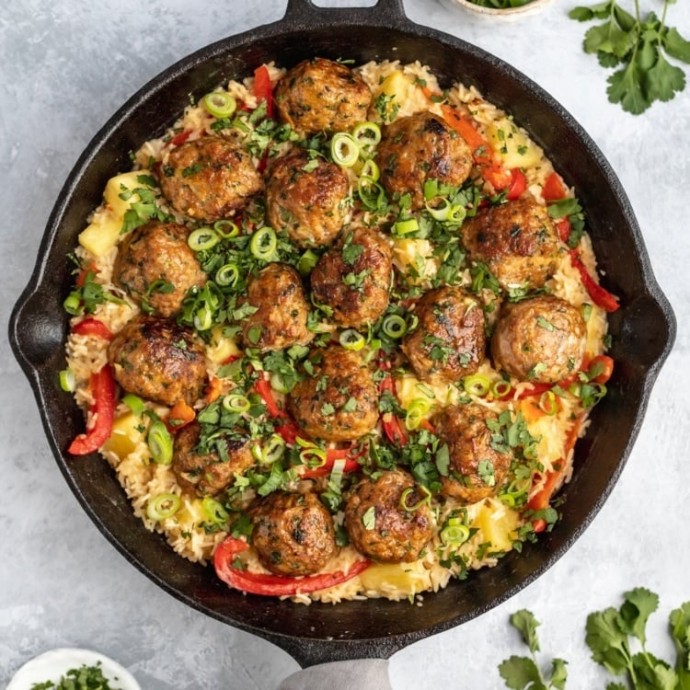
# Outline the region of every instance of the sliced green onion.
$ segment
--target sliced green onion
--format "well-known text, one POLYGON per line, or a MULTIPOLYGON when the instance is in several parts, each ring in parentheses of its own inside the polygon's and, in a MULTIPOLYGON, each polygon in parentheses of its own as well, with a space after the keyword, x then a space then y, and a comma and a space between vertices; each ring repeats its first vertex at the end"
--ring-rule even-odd
POLYGON ((205 95, 202 99, 202 106, 214 117, 220 119, 229 117, 236 111, 236 102, 235 98, 225 91, 215 91, 205 95))
POLYGON ((71 315, 76 316, 83 314, 83 308, 80 295, 76 292, 71 292, 68 296, 63 303, 63 307, 67 313, 71 315))
POLYGON ((316 265, 319 259, 318 255, 311 250, 307 249, 300 258, 297 267, 298 271, 303 275, 308 275, 316 265))
POLYGON ((378 182, 380 175, 380 171, 379 167, 373 159, 369 159, 365 161, 359 173, 360 176, 370 179, 374 182, 378 182))
POLYGON ((339 337, 339 342, 343 348, 353 351, 360 351, 366 345, 366 338, 355 329, 347 329, 342 331, 339 337))
POLYGON ((364 206, 370 210, 377 210, 385 204, 385 193, 382 187, 372 178, 361 176, 358 182, 358 194, 364 206))
POLYGON ((215 222, 213 228, 219 236, 225 239, 234 237, 238 235, 240 231, 238 226, 232 220, 220 220, 215 222))
POLYGON ((415 512, 424 505, 430 504, 431 493, 427 487, 420 485, 418 488, 424 495, 422 499, 411 505, 408 504, 407 499, 416 489, 411 487, 405 489, 402 493, 400 499, 400 507, 407 512, 415 512))
POLYGON ((313 442, 298 436, 296 438, 296 442, 300 447, 305 448, 318 448, 318 446, 313 442))
POLYGON ((474 374, 474 375, 463 377, 463 387, 466 393, 479 397, 483 397, 487 395, 491 386, 491 382, 487 376, 480 374, 474 374))
POLYGON ((285 442, 281 436, 277 434, 273 434, 262 448, 261 458, 260 462, 264 464, 271 464, 281 458, 285 451, 286 446, 285 442))
POLYGON ((209 227, 203 227, 197 229, 190 233, 187 241, 189 247, 195 252, 207 250, 215 246, 220 241, 220 237, 214 229, 209 227))
POLYGON ((465 208, 461 205, 455 205, 451 207, 447 217, 447 222, 458 224, 462 223, 466 216, 467 212, 465 208))
POLYGON ((429 214, 436 220, 440 222, 446 221, 448 219, 451 209, 450 203, 444 197, 439 205, 432 207, 426 202, 426 208, 429 214))
POLYGON ((269 261, 274 257, 277 247, 277 239, 275 231, 270 227, 264 226, 252 234, 250 242, 250 251, 254 257, 265 261, 269 261))
POLYGON ((220 525, 226 523, 229 517, 228 513, 224 506, 218 501, 210 497, 205 497, 202 501, 202 508, 209 523, 215 525, 220 525))
POLYGON ((591 316, 593 308, 592 304, 584 302, 581 307, 582 313, 582 317, 585 322, 588 322, 591 316))
POLYGON ((237 283, 239 279, 239 269, 237 265, 233 263, 229 263, 224 265, 216 272, 215 279, 216 284, 223 287, 234 287, 237 283))
POLYGON ((549 390, 543 392, 539 400, 539 407, 546 415, 551 416, 555 415, 558 412, 559 408, 556 396, 553 391, 549 390))
POLYGON ((74 392, 76 385, 76 379, 74 374, 71 369, 66 369, 59 372, 59 381, 60 387, 63 391, 68 392, 74 392))
POLYGON ((491 384, 491 391, 492 395, 496 398, 502 398, 506 396, 511 392, 512 388, 511 384, 507 381, 503 379, 498 379, 491 384))
POLYGON ((171 493, 162 493, 149 500, 147 505, 146 512, 148 518, 157 521, 161 521, 172 517, 180 508, 182 503, 180 497, 171 493))
POLYGON ((247 397, 239 394, 228 394, 223 397, 222 401, 222 405, 225 410, 231 413, 237 414, 241 414, 248 411, 251 406, 251 404, 247 397))
POLYGON ((312 468, 318 468, 323 466, 326 464, 327 454, 325 450, 317 447, 310 447, 302 450, 299 456, 302 463, 312 468))
POLYGON ((448 520, 447 526, 442 529, 440 536, 444 544, 449 545, 458 545, 467 541, 470 535, 470 531, 468 527, 460 522, 460 520, 456 518, 452 518, 448 520))
POLYGON ((270 382, 271 388, 275 390, 280 393, 285 394, 289 393, 291 389, 286 385, 283 375, 278 372, 275 372, 270 375, 270 382))
POLYGON ((193 321, 194 323, 194 327, 199 331, 204 331, 210 329, 213 324, 213 312, 205 303, 195 312, 193 321))
POLYGON ((352 131, 352 136, 357 143, 361 146, 376 146, 381 140, 381 131, 380 127, 377 123, 368 121, 355 125, 352 131))
POLYGON ((133 394, 126 394, 122 399, 122 401, 130 410, 134 415, 139 416, 143 416, 145 409, 145 405, 143 401, 140 397, 133 394))
POLYGON ((393 224, 393 231, 395 235, 402 236, 407 235, 415 232, 419 229, 419 225, 418 221, 414 218, 404 219, 393 224))
POLYGON ((408 329, 404 318, 396 314, 390 314, 384 318, 381 328, 384 334, 390 338, 394 339, 398 339, 404 336, 408 329))
POLYGON ((409 405, 406 410, 405 423, 406 428, 411 431, 418 428, 423 418, 427 415, 433 405, 429 400, 421 398, 415 398, 409 405))
POLYGON ((351 167, 357 162, 360 152, 360 147, 356 140, 350 134, 339 132, 334 135, 331 141, 330 149, 332 160, 337 164, 344 167, 351 167))
POLYGON ((505 493, 498 495, 498 499, 505 505, 508 507, 513 508, 516 506, 516 499, 514 494, 510 493, 505 493))
POLYGON ((147 442, 153 461, 159 464, 168 465, 172 462, 173 454, 173 440, 164 423, 159 420, 155 420, 150 425, 147 437, 147 442))

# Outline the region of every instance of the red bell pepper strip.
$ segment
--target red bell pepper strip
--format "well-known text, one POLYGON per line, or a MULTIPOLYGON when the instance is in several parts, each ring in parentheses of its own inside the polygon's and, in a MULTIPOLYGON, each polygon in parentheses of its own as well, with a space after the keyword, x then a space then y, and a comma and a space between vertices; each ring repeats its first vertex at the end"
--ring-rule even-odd
POLYGON ((114 336, 111 330, 100 320, 93 318, 86 318, 72 327, 72 333, 85 336, 95 336, 107 340, 112 340, 114 336))
POLYGON ((571 265, 576 268, 580 275, 583 285, 594 303, 607 312, 614 312, 618 310, 620 306, 618 298, 597 283, 592 277, 583 263, 577 251, 571 249, 570 254, 571 265))
POLYGON ((310 469, 300 474, 300 478, 307 479, 314 478, 328 475, 332 471, 334 464, 337 460, 344 459, 345 463, 342 469, 343 473, 350 473, 358 470, 362 467, 357 460, 364 455, 365 450, 361 450, 357 455, 350 455, 352 449, 347 448, 345 449, 328 449, 326 452, 326 461, 322 466, 310 469))
POLYGON ((214 553, 214 568, 219 578, 229 586, 242 592, 265 596, 293 596, 299 594, 305 594, 332 587, 343 583, 357 576, 369 567, 370 563, 366 560, 355 562, 347 572, 339 571, 302 577, 291 577, 247 572, 234 566, 236 557, 250 547, 245 541, 229 536, 219 544, 214 553))
POLYGON ((567 190, 560 176, 556 172, 552 172, 547 178, 543 187, 542 194, 545 201, 557 201, 562 199, 566 196, 567 190))
POLYGON ((254 385, 255 390, 260 396, 266 406, 269 416, 273 418, 282 418, 287 417, 287 413, 279 407, 273 395, 269 381, 263 378, 259 378, 254 385))
POLYGON ((286 444, 294 446, 296 444, 296 440, 300 433, 299 427, 292 421, 289 421, 284 424, 275 427, 275 431, 282 437, 286 444))
POLYGON ((570 220, 566 217, 553 221, 559 236, 562 242, 567 243, 570 237, 571 231, 572 230, 570 220))
POLYGON ((192 132, 191 130, 187 130, 177 134, 171 138, 170 143, 175 146, 179 146, 186 142, 189 137, 191 136, 192 132))
POLYGON ((524 192, 527 185, 527 179, 523 172, 518 169, 513 169, 511 172, 511 181, 506 198, 509 200, 517 200, 524 192))
POLYGON ((91 375, 90 380, 90 390, 94 401, 89 412, 95 420, 93 426, 84 433, 77 436, 69 446, 68 452, 73 455, 86 455, 99 449, 108 439, 111 435, 115 409, 115 382, 110 365, 105 365, 101 370, 91 375))
POLYGON ((266 113, 269 118, 274 118, 274 103, 272 85, 268 69, 265 65, 262 65, 254 71, 254 85, 253 89, 254 95, 259 102, 266 101, 266 113))
MULTIPOLYGON (((585 414, 581 414, 575 420, 566 438, 564 446, 564 457, 559 468, 547 473, 545 482, 540 491, 530 498, 526 506, 528 510, 535 511, 541 511, 548 508, 552 497, 560 481, 565 470, 567 458, 576 443, 585 414)), ((540 518, 533 521, 532 525, 535 532, 543 532, 546 528, 546 521, 540 518)))
POLYGON ((614 361, 609 355, 599 355, 592 358, 587 368, 591 380, 600 384, 606 384, 610 379, 612 375, 614 367, 614 361), (596 372, 601 368, 601 372, 592 377, 592 373, 596 372))

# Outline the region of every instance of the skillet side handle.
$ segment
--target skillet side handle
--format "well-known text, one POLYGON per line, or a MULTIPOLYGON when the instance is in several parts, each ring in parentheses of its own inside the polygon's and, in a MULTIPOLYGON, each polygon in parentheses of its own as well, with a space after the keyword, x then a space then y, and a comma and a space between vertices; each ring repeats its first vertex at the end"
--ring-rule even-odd
POLYGON ((393 690, 389 680, 388 667, 388 661, 380 659, 362 659, 350 661, 340 661, 323 664, 298 671, 282 681, 276 690, 350 690, 354 688, 361 690, 393 690))
POLYGON ((301 24, 309 24, 334 12, 343 13, 365 13, 367 18, 384 24, 389 23, 393 25, 403 21, 407 21, 403 6, 403 0, 379 0, 375 6, 363 8, 350 7, 332 8, 317 7, 312 0, 288 0, 285 20, 301 24))

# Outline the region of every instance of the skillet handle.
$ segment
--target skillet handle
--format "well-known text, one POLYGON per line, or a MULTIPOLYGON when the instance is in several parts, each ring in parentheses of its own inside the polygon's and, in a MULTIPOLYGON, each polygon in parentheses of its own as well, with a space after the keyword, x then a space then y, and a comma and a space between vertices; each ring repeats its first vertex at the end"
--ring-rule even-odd
POLYGON ((355 687, 359 690, 392 690, 388 674, 388 661, 380 659, 361 659, 349 661, 341 661, 322 664, 298 671, 282 681, 276 690, 350 690, 355 687))
POLYGON ((407 20, 403 6, 403 0, 379 0, 375 6, 364 8, 349 7, 331 8, 319 7, 314 4, 312 0, 288 0, 285 20, 292 22, 308 24, 321 20, 334 13, 360 14, 373 22, 384 24, 389 23, 394 24, 407 20))

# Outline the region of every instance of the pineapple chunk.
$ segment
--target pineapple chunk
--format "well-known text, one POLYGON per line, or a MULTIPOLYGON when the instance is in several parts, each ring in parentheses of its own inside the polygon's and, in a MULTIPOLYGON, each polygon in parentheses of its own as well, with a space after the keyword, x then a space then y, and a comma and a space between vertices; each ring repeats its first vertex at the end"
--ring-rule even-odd
POLYGON ((83 231, 79 235, 79 244, 85 249, 95 256, 99 258, 108 253, 115 245, 119 237, 123 222, 122 218, 114 215, 110 212, 103 212, 95 216, 91 224, 83 231))
POLYGON ((457 397, 458 391, 455 386, 448 384, 443 384, 431 385, 423 382, 411 375, 406 375, 396 380, 396 386, 397 396, 403 408, 408 409, 414 400, 425 400, 431 403, 431 408, 422 418, 427 418, 431 416, 435 410, 436 403, 442 405, 446 405, 455 401, 457 397))
POLYGON ((210 361, 217 364, 222 364, 228 360, 232 356, 238 357, 242 355, 242 352, 237 345, 236 341, 232 338, 228 338, 224 336, 222 327, 217 327, 213 329, 211 343, 207 346, 206 355, 210 361))
POLYGON ((503 118, 487 126, 487 132, 492 148, 501 159, 505 167, 509 169, 518 168, 527 168, 537 165, 541 159, 541 151, 509 118, 503 118))
POLYGON ((431 278, 436 274, 438 269, 436 261, 433 256, 433 248, 429 240, 423 239, 394 239, 394 265, 413 283, 419 283, 431 278))
POLYGON ((512 544, 516 537, 516 532, 520 522, 519 514, 514 510, 504 505, 497 499, 489 499, 480 507, 472 526, 479 529, 481 533, 479 537, 480 542, 491 542, 493 551, 507 551, 512 548, 512 544))
POLYGON ((139 194, 133 194, 127 199, 123 199, 120 195, 127 196, 126 192, 131 192, 138 187, 150 188, 150 186, 138 180, 143 176, 149 176, 150 172, 146 170, 140 170, 118 175, 110 179, 106 185, 104 196, 105 202, 116 216, 123 217, 126 211, 130 209, 132 204, 140 200, 139 194))
POLYGON ((191 531, 200 523, 209 520, 203 507, 202 500, 197 498, 191 498, 184 496, 182 506, 174 516, 174 520, 181 530, 191 531))
POLYGON ((122 461, 137 448, 138 444, 144 440, 144 434, 141 430, 142 420, 131 412, 127 412, 116 419, 113 424, 111 435, 104 445, 103 450, 115 454, 122 461))
POLYGON ((402 104, 405 103, 413 86, 409 79, 405 76, 401 70, 395 70, 386 77, 382 83, 377 96, 385 96, 380 112, 385 122, 394 120, 402 104))
POLYGON ((360 581, 365 589, 379 591, 394 588, 400 591, 402 596, 410 596, 427 589, 429 584, 429 577, 422 564, 416 563, 409 564, 400 563, 398 564, 378 564, 372 565, 360 574, 360 581))

